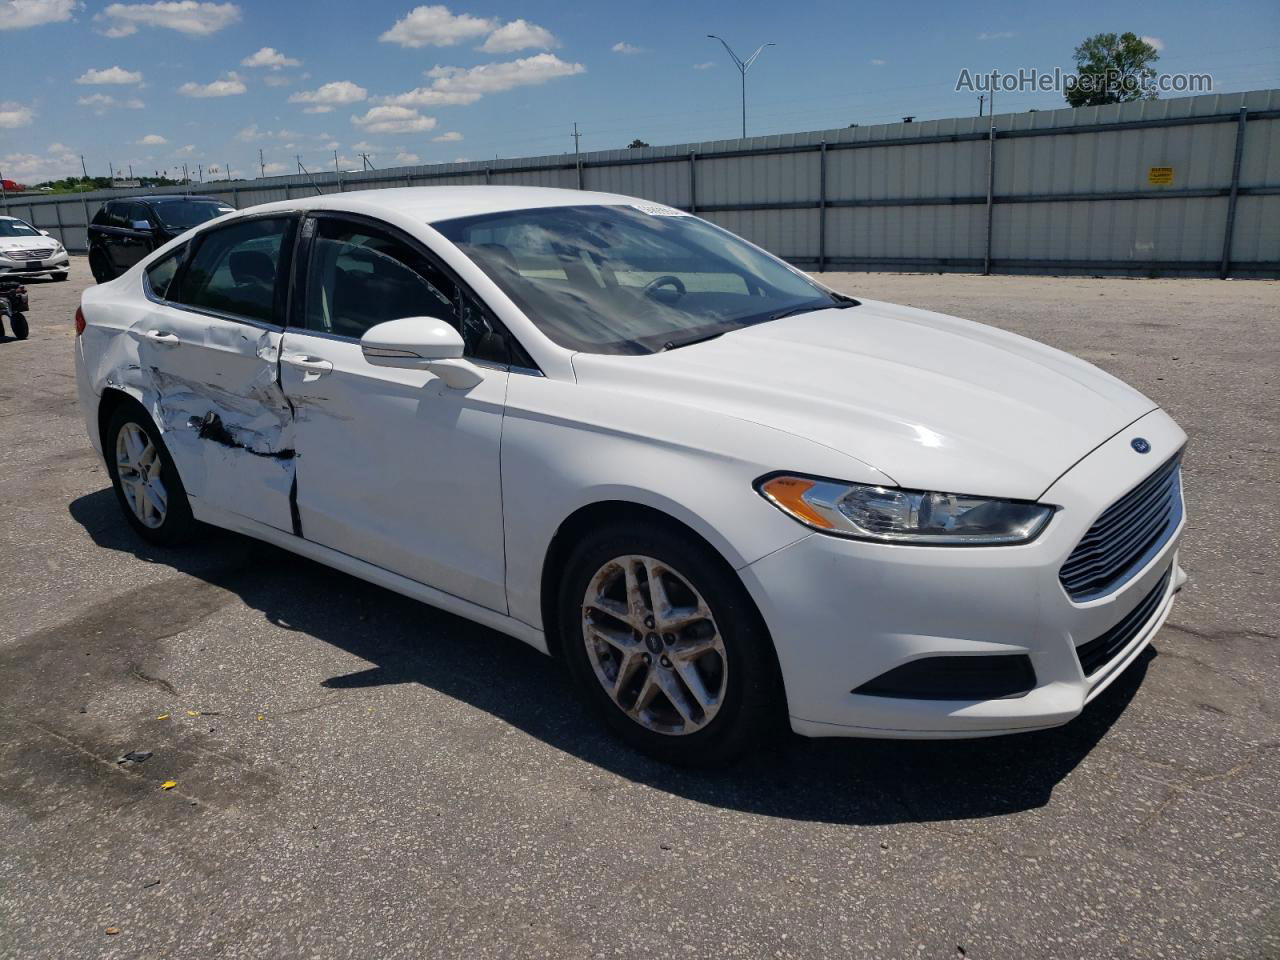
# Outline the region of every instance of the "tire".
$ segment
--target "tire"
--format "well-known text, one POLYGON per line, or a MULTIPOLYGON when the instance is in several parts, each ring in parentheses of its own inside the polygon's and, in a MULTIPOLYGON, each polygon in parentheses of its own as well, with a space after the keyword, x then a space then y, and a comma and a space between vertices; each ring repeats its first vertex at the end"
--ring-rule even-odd
POLYGON ((96 249, 90 252, 89 259, 89 264, 92 275, 97 283, 104 283, 113 279, 109 265, 104 255, 101 250, 96 249))
POLYGON ((65 281, 68 279, 69 271, 61 271, 59 272, 54 272, 50 274, 51 280, 59 282, 65 281))
POLYGON ((198 530, 181 479, 158 430, 149 416, 137 402, 123 402, 114 412, 103 439, 104 454, 117 499, 126 519, 140 537, 154 545, 173 546, 191 540, 198 530), (148 492, 139 487, 151 487, 148 492))
POLYGON ((573 550, 560 585, 558 604, 561 651, 576 685, 594 712, 613 732, 638 749, 665 762, 693 766, 712 766, 728 762, 749 748, 760 746, 782 730, 785 715, 780 673, 772 643, 757 610, 731 567, 701 541, 673 529, 629 525, 595 530, 573 550), (656 605, 670 614, 666 624, 644 617, 655 612, 649 580, 660 580, 669 603, 656 605), (632 566, 639 605, 626 603, 625 567, 632 566), (623 676, 617 696, 605 684, 615 683, 623 676), (696 609, 707 610, 709 615, 690 614, 696 609))
POLYGON ((9 322, 14 338, 21 340, 27 339, 29 334, 29 326, 24 314, 20 313, 13 313, 9 318, 9 322))

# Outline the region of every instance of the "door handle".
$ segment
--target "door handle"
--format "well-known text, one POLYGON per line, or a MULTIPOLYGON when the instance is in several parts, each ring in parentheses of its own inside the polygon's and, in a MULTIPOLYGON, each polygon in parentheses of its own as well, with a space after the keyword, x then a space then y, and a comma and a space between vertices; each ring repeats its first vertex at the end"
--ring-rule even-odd
POLYGON ((161 330, 151 330, 146 332, 145 336, 151 341, 161 345, 172 346, 180 345, 181 341, 177 335, 167 331, 161 330))
POLYGON ((281 361, 290 366, 304 371, 315 376, 320 376, 333 371, 333 362, 324 359, 305 355, 294 355, 282 355, 281 361))

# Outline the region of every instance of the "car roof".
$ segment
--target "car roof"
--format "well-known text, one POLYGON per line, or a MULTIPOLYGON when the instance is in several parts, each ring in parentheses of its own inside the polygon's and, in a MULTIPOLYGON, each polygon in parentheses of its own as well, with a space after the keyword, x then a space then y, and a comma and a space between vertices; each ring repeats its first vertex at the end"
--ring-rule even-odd
POLYGON ((640 202, 635 198, 617 194, 556 188, 476 185, 388 188, 294 199, 244 208, 241 213, 266 212, 272 210, 339 210, 377 215, 394 212, 426 223, 476 215, 543 207, 589 205, 616 205, 640 202))
POLYGON ((147 203, 147 202, 185 200, 195 200, 215 202, 219 203, 223 202, 214 197, 203 195, 146 195, 136 197, 114 198, 130 201, 147 203))

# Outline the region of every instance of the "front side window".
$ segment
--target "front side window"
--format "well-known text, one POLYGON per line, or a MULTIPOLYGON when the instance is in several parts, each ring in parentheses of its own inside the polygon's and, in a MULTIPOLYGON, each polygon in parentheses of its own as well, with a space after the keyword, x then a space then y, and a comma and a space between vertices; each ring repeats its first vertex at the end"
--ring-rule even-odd
POLYGON ((166 299, 180 304, 278 325, 283 325, 277 313, 277 290, 286 236, 291 233, 295 225, 293 218, 247 220, 213 229, 204 234, 181 276, 171 285, 166 299))
POLYGON ((0 219, 0 237, 37 237, 42 236, 38 230, 25 222, 17 219, 0 219))
POLYGON ((488 214, 434 223, 434 227, 470 257, 554 342, 571 349, 601 353, 647 353, 678 346, 795 312, 853 305, 857 302, 832 294, 798 272, 718 227, 666 207, 638 205, 553 207, 488 214))
POLYGON ((427 257, 391 233, 335 218, 321 218, 317 222, 311 253, 303 324, 309 330, 357 339, 378 323, 409 317, 430 317, 448 322, 462 334, 467 355, 506 363, 505 342, 486 312, 427 257))

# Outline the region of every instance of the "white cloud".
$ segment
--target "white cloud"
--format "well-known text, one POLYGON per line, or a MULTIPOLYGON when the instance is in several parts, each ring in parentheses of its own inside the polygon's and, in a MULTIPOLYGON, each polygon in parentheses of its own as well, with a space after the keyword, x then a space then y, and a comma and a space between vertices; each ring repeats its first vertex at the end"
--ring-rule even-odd
POLYGON ((643 49, 627 42, 620 41, 612 46, 611 50, 616 53, 627 55, 637 54, 643 52, 643 49))
POLYGON ((410 165, 416 165, 420 163, 421 159, 419 155, 415 153, 402 151, 396 154, 392 161, 393 165, 403 166, 410 165))
POLYGON ((473 103, 481 98, 480 93, 450 93, 426 87, 419 87, 405 93, 377 98, 377 102, 387 104, 410 107, 454 105, 465 105, 473 103))
POLYGON ((175 155, 180 155, 185 156, 193 154, 195 151, 195 146, 192 144, 187 144, 175 151, 175 155))
POLYGON ((273 73, 269 73, 263 78, 265 86, 276 87, 281 87, 290 85, 293 81, 291 77, 281 74, 273 73))
POLYGON ((357 152, 366 152, 377 149, 375 145, 369 142, 361 140, 363 141, 352 144, 351 149, 357 152))
POLYGON ((269 68, 273 70, 279 70, 285 67, 296 67, 301 65, 301 61, 288 57, 271 47, 263 47, 256 52, 244 58, 241 62, 242 66, 254 68, 269 68))
POLYGON ((1153 36, 1142 36, 1140 39, 1155 48, 1159 52, 1163 52, 1165 45, 1161 38, 1153 36))
POLYGON ((89 69, 76 80, 76 84, 93 85, 133 85, 142 83, 143 76, 140 71, 128 71, 116 65, 109 68, 99 69, 89 69))
POLYGON ((714 68, 716 64, 712 61, 707 61, 694 64, 692 69, 703 71, 714 68))
POLYGON ((83 6, 78 0, 0 0, 0 30, 13 29, 24 29, 56 22, 64 22, 70 20, 75 10, 83 6))
POLYGON ((288 172, 292 169, 288 165, 277 162, 268 162, 262 167, 262 172, 268 175, 274 175, 288 172))
POLYGON ((463 135, 459 132, 455 131, 450 131, 432 138, 436 142, 458 142, 464 139, 463 135))
POLYGON ((350 81, 337 81, 327 83, 312 91, 300 91, 289 96, 289 102, 310 104, 304 109, 305 113, 326 113, 332 111, 335 105, 343 105, 361 102, 368 98, 368 90, 350 81))
POLYGON ((10 101, 0 102, 0 128, 16 128, 29 125, 33 120, 34 112, 32 108, 10 101))
POLYGON ((45 155, 22 153, 13 153, 0 158, 0 167, 4 172, 5 178, 28 184, 34 184, 49 180, 61 179, 72 175, 79 176, 81 172, 79 157, 71 148, 61 144, 52 144, 45 155))
POLYGON ((96 113, 101 114, 111 108, 144 109, 145 103, 140 99, 135 97, 124 100, 118 100, 113 96, 99 93, 81 97, 77 101, 79 105, 94 108, 96 113))
POLYGON ((999 31, 997 32, 982 32, 977 35, 977 39, 981 41, 1011 39, 1016 35, 1011 31, 999 31))
POLYGON ((180 94, 191 97, 200 98, 222 97, 243 94, 247 91, 247 87, 238 75, 233 72, 228 74, 222 79, 205 84, 190 82, 184 84, 177 90, 180 94))
POLYGON ((141 3, 111 3, 93 19, 105 25, 102 31, 106 36, 114 38, 127 36, 137 32, 139 26, 165 28, 196 36, 208 36, 240 20, 240 8, 232 3, 197 2, 197 0, 167 0, 167 2, 141 3))
POLYGON ((525 49, 551 49, 559 45, 557 40, 551 32, 542 27, 522 19, 517 19, 499 27, 490 34, 479 50, 489 53, 510 53, 525 49))
POLYGON ((156 134, 148 134, 136 142, 140 145, 163 145, 169 142, 166 137, 156 134))
POLYGON ((352 122, 369 133, 397 134, 429 131, 435 127, 437 121, 433 118, 420 115, 416 110, 401 106, 382 105, 373 107, 361 116, 352 116, 352 122))
POLYGON ((427 71, 427 76, 432 79, 431 89, 446 94, 465 95, 481 95, 500 92, 523 86, 540 85, 552 79, 584 73, 586 68, 581 64, 565 62, 553 54, 545 53, 507 62, 484 64, 469 68, 446 66, 436 66, 427 71))
POLYGON ((455 15, 444 5, 423 5, 413 9, 379 37, 382 42, 395 43, 405 47, 416 48, 427 46, 452 46, 464 41, 493 32, 496 25, 492 20, 475 17, 469 14, 455 15))
POLYGON ((887 62, 883 59, 875 58, 870 60, 871 65, 878 66, 882 66, 887 62))

